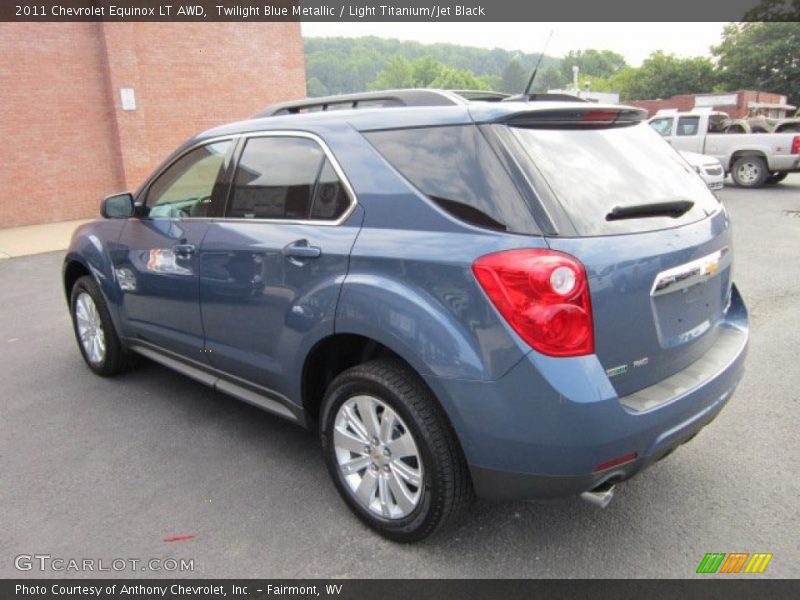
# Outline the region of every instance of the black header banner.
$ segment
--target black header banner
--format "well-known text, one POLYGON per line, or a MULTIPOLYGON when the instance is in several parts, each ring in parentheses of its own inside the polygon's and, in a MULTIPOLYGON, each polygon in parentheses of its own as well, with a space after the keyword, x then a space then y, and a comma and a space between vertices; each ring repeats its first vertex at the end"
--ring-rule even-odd
POLYGON ((441 22, 598 21, 760 21, 767 20, 800 21, 800 0, 728 0, 721 2, 682 0, 606 0, 602 2, 589 2, 583 0, 460 0, 453 2, 445 0, 184 0, 3 0, 0 4, 0 21, 52 22, 85 21, 129 22, 164 21, 232 21, 405 22, 441 22))

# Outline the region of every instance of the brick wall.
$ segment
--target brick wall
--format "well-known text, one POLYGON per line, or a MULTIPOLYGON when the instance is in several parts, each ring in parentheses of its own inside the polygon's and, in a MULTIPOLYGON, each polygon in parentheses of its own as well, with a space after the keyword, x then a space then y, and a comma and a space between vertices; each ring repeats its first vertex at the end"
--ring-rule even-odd
MULTIPOLYGON (((713 109, 727 113, 733 119, 744 118, 748 116, 750 102, 773 103, 777 104, 785 102, 785 98, 779 94, 767 92, 744 90, 729 93, 733 95, 734 93, 737 97, 735 105, 722 105, 714 106, 713 109)), ((646 109, 651 117, 659 110, 666 109, 677 109, 681 111, 692 111, 695 106, 695 95, 678 95, 667 99, 649 100, 625 103, 646 109)))
POLYGON ((249 117, 270 103, 305 96, 304 58, 299 23, 0 23, 0 133, 4 142, 0 150, 0 228, 96 216, 100 197, 115 191, 136 188, 147 175, 176 145, 195 133, 218 124, 249 117), (121 110, 120 87, 132 87, 135 91, 137 111, 121 110))

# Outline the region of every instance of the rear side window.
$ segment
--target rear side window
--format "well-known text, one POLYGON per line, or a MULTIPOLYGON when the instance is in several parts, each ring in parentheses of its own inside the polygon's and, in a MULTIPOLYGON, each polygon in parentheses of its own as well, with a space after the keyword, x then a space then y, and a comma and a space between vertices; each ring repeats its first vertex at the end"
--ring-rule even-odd
POLYGON ((275 137, 256 137, 247 141, 237 167, 229 201, 226 216, 236 218, 303 220, 337 220, 349 207, 349 199, 340 180, 321 147, 314 140, 298 137, 275 137))
POLYGON ((519 160, 538 172, 568 215, 579 235, 587 236, 648 231, 673 227, 697 221, 718 210, 719 202, 687 163, 646 122, 631 126, 606 128, 529 128, 511 127, 514 151, 520 153, 519 160), (648 216, 619 220, 607 219, 613 209, 680 201, 693 201, 693 206, 679 217, 661 216, 648 216))
POLYGON ((392 166, 424 194, 457 219, 482 228, 519 233, 538 234, 539 230, 527 205, 492 149, 474 125, 376 131, 363 133, 368 140, 392 166))
POLYGON ((692 136, 697 135, 699 126, 699 117, 680 117, 678 120, 677 130, 676 132, 678 136, 692 136))

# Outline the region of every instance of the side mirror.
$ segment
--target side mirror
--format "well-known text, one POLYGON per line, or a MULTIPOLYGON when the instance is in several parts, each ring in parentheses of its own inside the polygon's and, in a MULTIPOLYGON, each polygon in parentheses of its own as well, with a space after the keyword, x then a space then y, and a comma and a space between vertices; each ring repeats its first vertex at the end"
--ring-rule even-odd
POLYGON ((100 211, 102 217, 111 219, 116 218, 128 218, 134 215, 134 200, 131 193, 126 192, 109 196, 104 199, 101 204, 100 211))

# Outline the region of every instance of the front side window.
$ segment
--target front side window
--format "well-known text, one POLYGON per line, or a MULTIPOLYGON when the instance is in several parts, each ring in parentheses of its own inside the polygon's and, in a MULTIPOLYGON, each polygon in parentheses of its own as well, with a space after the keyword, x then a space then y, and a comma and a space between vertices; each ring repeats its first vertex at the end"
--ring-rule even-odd
POLYGON ((677 136, 693 136, 698 133, 699 123, 699 117, 680 117, 678 121, 677 130, 677 136))
POLYGON ((673 118, 663 118, 661 119, 657 119, 650 122, 650 126, 658 133, 662 136, 666 137, 670 135, 672 127, 673 122, 673 118))
POLYGON ((148 191, 145 204, 150 218, 170 218, 203 217, 207 216, 214 188, 225 163, 226 156, 231 148, 232 142, 228 140, 210 144, 194 149, 180 158, 164 171, 151 185, 148 191))
POLYGON ((335 220, 345 213, 349 205, 349 200, 343 185, 319 144, 309 138, 274 136, 254 138, 247 141, 237 168, 226 213, 227 217, 254 219, 317 220, 335 220))

